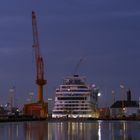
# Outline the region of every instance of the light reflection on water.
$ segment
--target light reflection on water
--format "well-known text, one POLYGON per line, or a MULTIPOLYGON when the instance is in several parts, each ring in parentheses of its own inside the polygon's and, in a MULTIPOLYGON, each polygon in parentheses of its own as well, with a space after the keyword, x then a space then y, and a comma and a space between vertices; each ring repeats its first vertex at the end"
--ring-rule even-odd
POLYGON ((5 123, 0 123, 0 140, 140 140, 140 122, 138 121, 97 121, 77 122, 66 121, 62 122, 48 122, 43 121, 41 122, 25 122, 5 123))

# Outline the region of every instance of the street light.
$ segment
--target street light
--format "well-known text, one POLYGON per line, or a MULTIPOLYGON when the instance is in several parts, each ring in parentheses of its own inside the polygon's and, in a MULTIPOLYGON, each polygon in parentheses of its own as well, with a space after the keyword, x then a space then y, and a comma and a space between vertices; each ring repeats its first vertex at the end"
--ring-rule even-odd
POLYGON ((13 106, 14 108, 15 95, 15 87, 13 87, 9 89, 10 98, 11 110, 12 111, 13 106))
POLYGON ((122 115, 124 115, 125 108, 124 103, 124 99, 125 89, 124 84, 122 84, 120 85, 122 97, 122 115))
POLYGON ((111 91, 113 99, 113 103, 115 103, 115 91, 113 90, 111 91))

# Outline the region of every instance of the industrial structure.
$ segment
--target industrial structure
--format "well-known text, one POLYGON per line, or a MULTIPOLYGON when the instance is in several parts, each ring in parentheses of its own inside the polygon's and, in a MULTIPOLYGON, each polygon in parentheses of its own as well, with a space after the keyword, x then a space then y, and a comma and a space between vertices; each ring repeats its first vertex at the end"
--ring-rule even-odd
POLYGON ((48 103, 44 102, 43 95, 43 87, 46 83, 46 80, 44 78, 44 65, 43 58, 40 52, 40 48, 38 36, 37 23, 36 19, 36 15, 34 11, 32 11, 32 23, 33 39, 33 47, 35 54, 36 70, 36 83, 38 87, 38 98, 36 103, 34 103, 26 104, 24 107, 24 113, 27 115, 32 115, 32 116, 44 118, 47 117, 48 113, 48 103))

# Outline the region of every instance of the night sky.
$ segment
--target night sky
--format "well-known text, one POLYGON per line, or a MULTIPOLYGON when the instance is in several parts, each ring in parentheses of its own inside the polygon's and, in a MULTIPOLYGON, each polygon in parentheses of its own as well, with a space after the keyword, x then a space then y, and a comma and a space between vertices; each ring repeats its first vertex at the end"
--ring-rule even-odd
POLYGON ((138 100, 140 89, 140 42, 140 0, 2 0, 0 6, 0 103, 4 104, 4 103, 8 102, 9 94, 9 89, 14 86, 16 89, 16 104, 21 104, 25 103, 30 92, 34 92, 34 101, 36 98, 37 91, 35 83, 35 69, 34 52, 32 48, 32 36, 31 13, 33 9, 36 13, 41 51, 45 62, 45 78, 48 82, 44 90, 44 97, 46 101, 48 97, 53 97, 55 88, 60 84, 65 76, 73 74, 76 65, 82 57, 83 60, 78 70, 78 74, 86 76, 89 84, 95 83, 99 87, 102 94, 99 101, 102 106, 109 105, 112 103, 111 91, 115 89, 116 100, 121 97, 120 83, 124 83, 126 91, 129 87, 132 91, 132 98, 138 100))

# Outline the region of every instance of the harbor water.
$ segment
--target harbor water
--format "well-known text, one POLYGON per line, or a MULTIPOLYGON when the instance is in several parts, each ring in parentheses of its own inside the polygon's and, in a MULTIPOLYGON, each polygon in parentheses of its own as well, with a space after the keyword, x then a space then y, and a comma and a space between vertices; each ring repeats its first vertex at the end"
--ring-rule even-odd
POLYGON ((58 122, 54 121, 50 122, 44 121, 35 121, 33 122, 12 122, 0 123, 0 140, 140 140, 140 121, 92 121, 80 122, 66 121, 58 122))

